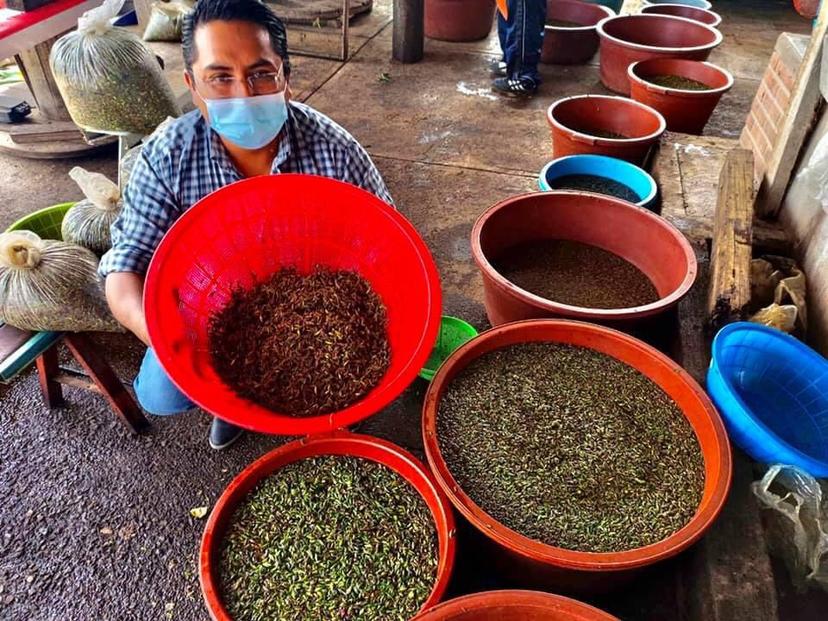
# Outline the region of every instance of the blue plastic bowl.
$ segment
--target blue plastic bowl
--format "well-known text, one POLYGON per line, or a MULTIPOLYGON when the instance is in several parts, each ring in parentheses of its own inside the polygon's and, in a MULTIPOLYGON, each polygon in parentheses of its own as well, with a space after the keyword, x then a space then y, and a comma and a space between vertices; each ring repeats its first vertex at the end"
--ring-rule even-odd
POLYGON ((710 10, 712 7, 712 3, 707 0, 644 0, 641 6, 665 4, 677 4, 710 10))
POLYGON ((756 460, 768 464, 780 463, 798 466, 818 478, 828 476, 828 360, 796 339, 778 330, 757 324, 740 322, 729 325, 720 331, 714 339, 711 365, 707 377, 707 390, 723 417, 732 440, 756 460))
POLYGON ((607 178, 620 183, 630 188, 640 199, 636 205, 655 211, 658 189, 656 182, 647 172, 635 165, 619 159, 600 155, 572 155, 553 160, 544 167, 539 176, 539 186, 542 191, 552 191, 552 181, 558 178, 570 175, 592 175, 607 178))

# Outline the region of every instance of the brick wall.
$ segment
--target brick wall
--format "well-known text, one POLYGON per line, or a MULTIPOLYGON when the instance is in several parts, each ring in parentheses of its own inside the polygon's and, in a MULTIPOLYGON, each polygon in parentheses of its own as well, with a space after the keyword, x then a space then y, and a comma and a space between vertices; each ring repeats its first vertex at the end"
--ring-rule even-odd
POLYGON ((758 186, 766 169, 776 137, 786 112, 798 69, 808 42, 808 36, 783 33, 778 39, 773 53, 757 92, 740 139, 742 146, 753 151, 755 166, 755 179, 758 186))

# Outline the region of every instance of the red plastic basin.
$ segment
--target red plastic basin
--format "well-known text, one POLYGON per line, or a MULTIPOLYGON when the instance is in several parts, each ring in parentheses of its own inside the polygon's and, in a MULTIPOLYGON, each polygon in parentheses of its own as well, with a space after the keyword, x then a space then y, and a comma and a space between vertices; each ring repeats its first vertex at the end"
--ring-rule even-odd
POLYGON ((482 214, 475 223, 471 236, 472 253, 483 279, 485 309, 492 325, 527 319, 558 317, 613 324, 618 322, 633 323, 660 313, 674 306, 690 291, 697 274, 697 262, 692 248, 681 232, 661 217, 620 199, 583 192, 553 191, 528 194, 507 199, 495 205, 482 214), (641 307, 622 309, 593 309, 571 306, 542 298, 520 288, 496 271, 491 262, 508 249, 523 242, 542 239, 561 239, 590 244, 614 253, 636 266, 651 280, 661 299, 641 307))
POLYGON ((580 28, 568 28, 546 25, 541 56, 541 62, 555 64, 582 64, 588 62, 595 54, 600 43, 597 31, 597 23, 603 19, 615 15, 612 10, 602 5, 585 3, 579 0, 548 0, 547 9, 547 19, 556 19, 582 24, 580 28))
POLYGON ((639 12, 642 14, 652 14, 682 17, 696 21, 707 25, 716 28, 721 24, 722 18, 719 14, 707 9, 679 4, 658 4, 643 6, 639 12))
POLYGON ((632 98, 658 111, 665 119, 668 130, 690 134, 701 134, 722 96, 731 89, 734 83, 734 77, 723 68, 707 62, 677 59, 656 58, 632 64, 628 69, 632 98), (709 86, 711 90, 699 91, 683 90, 660 86, 647 81, 647 78, 660 75, 675 75, 695 80, 709 86))
POLYGON ((574 592, 605 591, 632 577, 643 568, 678 554, 698 540, 716 519, 725 501, 731 480, 732 463, 730 445, 721 419, 703 389, 678 364, 648 345, 623 333, 603 327, 580 322, 555 320, 514 322, 483 333, 456 351, 443 365, 429 386, 423 411, 423 436, 427 458, 438 483, 455 507, 493 546, 507 575, 525 584, 551 589, 562 588, 574 592), (563 343, 589 348, 613 357, 633 367, 657 384, 672 398, 694 429, 704 457, 705 481, 702 498, 696 513, 687 525, 666 539, 651 545, 627 551, 611 553, 592 553, 568 550, 535 541, 507 528, 481 509, 463 490, 452 476, 440 451, 436 422, 440 401, 453 378, 473 361, 487 352, 514 344, 540 341, 563 343))
POLYGON ((326 178, 303 175, 271 175, 242 180, 206 196, 183 215, 162 240, 149 267, 145 286, 144 303, 151 344, 170 379, 194 402, 212 414, 247 429, 265 433, 303 435, 346 427, 377 412, 399 395, 414 380, 431 352, 441 320, 441 298, 438 272, 426 246, 412 225, 398 212, 373 195, 350 184, 326 178), (306 272, 321 264, 332 268, 356 270, 370 282, 387 307, 391 364, 380 384, 360 402, 333 414, 299 418, 273 412, 239 397, 220 380, 211 363, 208 340, 209 318, 226 304, 233 288, 253 286, 287 265, 306 272))
POLYGON ((616 618, 596 608, 566 597, 533 591, 512 590, 476 593, 457 598, 441 604, 417 617, 415 621, 618 621, 616 618))
POLYGON ((658 142, 666 127, 666 122, 658 112, 647 106, 625 98, 601 95, 581 95, 558 100, 547 109, 547 120, 551 129, 553 152, 554 158, 580 154, 604 155, 626 160, 638 165, 642 164, 651 148, 658 142), (629 137, 625 139, 606 138, 596 135, 592 132, 612 132, 629 137))
POLYGON ((712 50, 720 44, 723 38, 722 34, 714 28, 690 19, 665 15, 639 14, 607 18, 598 24, 601 52, 600 71, 602 82, 609 89, 626 95, 630 93, 630 86, 627 72, 629 65, 635 62, 660 57, 683 58, 693 60, 707 60, 712 50))
POLYGON ((425 0, 424 11, 424 26, 425 36, 433 39, 456 42, 473 41, 485 38, 491 30, 493 25, 496 7, 495 0, 425 0))
POLYGON ((429 609, 440 601, 447 587, 454 564, 455 550, 455 524, 451 508, 445 496, 421 462, 400 447, 377 438, 340 431, 326 436, 298 440, 277 448, 255 461, 234 478, 219 498, 208 519, 202 538, 200 552, 200 582, 204 598, 211 617, 214 621, 232 621, 221 600, 218 570, 220 559, 220 545, 227 526, 237 506, 260 481, 286 465, 305 458, 324 455, 345 455, 367 459, 387 466, 408 481, 424 499, 432 513, 438 536, 439 559, 434 588, 421 610, 429 609))

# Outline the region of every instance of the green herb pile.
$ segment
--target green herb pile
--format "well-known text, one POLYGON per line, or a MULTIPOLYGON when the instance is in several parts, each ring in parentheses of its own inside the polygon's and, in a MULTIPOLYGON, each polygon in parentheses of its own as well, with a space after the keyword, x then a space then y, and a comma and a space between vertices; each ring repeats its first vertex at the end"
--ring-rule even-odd
POLYGON ((494 350, 474 361, 452 381, 441 400, 437 421, 439 448, 455 480, 474 502, 502 524, 534 540, 567 549, 590 552, 624 551, 658 542, 684 527, 694 514, 701 499, 704 482, 703 456, 692 428, 676 405, 657 385, 631 367, 591 349, 552 343, 527 343, 494 350))
POLYGON ((234 621, 267 621, 293 619, 320 621, 380 621, 407 620, 419 610, 434 586, 438 560, 438 540, 432 516, 424 500, 407 481, 387 467, 365 459, 340 456, 307 458, 286 466, 261 482, 236 510, 224 539, 219 570, 223 601, 234 621))

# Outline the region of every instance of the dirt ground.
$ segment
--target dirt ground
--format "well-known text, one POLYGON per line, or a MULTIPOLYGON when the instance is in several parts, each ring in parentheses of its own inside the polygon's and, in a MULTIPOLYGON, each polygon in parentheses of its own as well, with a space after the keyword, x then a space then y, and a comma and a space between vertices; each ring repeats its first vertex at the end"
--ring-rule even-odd
MULTIPOLYGON (((190 508, 213 504, 227 483, 250 462, 284 440, 249 434, 228 452, 214 452, 207 447, 208 416, 202 413, 155 419, 147 436, 130 437, 100 397, 67 388, 68 408, 50 413, 42 404, 35 375, 29 371, 10 386, 0 386, 0 486, 5 501, 0 506, 0 618, 10 621, 187 620, 207 619, 196 575, 197 545, 204 523, 189 516, 190 508)), ((598 79, 597 59, 584 67, 543 67, 544 83, 537 98, 523 102, 502 101, 489 91, 488 64, 497 55, 496 38, 466 45, 428 41, 423 62, 406 66, 391 62, 390 0, 382 0, 352 30, 357 51, 347 63, 295 56, 294 92, 350 130, 372 154, 403 213, 413 221, 436 257, 443 281, 446 312, 464 318, 480 328, 486 327, 480 280, 472 263, 468 239, 473 221, 485 208, 508 196, 535 189, 538 171, 552 156, 544 110, 559 96, 605 92, 598 79)), ((723 64, 737 76, 736 88, 724 98, 706 132, 732 138, 739 133, 778 34, 783 31, 806 32, 809 24, 795 14, 789 1, 765 0, 748 3, 719 0, 715 7, 724 17, 725 42, 710 60, 723 64)), ((110 150, 93 157, 69 161, 38 161, 0 155, 0 230, 22 215, 51 204, 81 198, 67 171, 76 165, 115 176, 115 154, 110 150)), ((419 411, 426 385, 418 379, 396 403, 364 424, 362 431, 384 437, 420 453, 419 411)), ((660 573, 603 605, 630 620, 678 618, 676 603, 662 596, 671 568, 669 564, 660 573)), ((96 340, 123 379, 130 382, 143 352, 135 340, 126 336, 104 336, 96 340)), ((484 575, 474 589, 496 584, 484 575)), ((469 583, 459 580, 453 590, 466 590, 469 583)))

